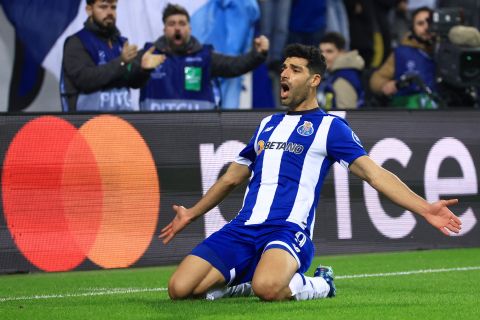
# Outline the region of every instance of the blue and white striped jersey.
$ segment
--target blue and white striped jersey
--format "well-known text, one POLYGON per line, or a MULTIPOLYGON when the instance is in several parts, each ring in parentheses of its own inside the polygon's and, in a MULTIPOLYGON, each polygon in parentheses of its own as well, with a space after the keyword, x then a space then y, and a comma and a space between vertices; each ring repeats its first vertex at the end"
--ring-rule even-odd
POLYGON ((319 109, 308 110, 308 111, 277 114, 264 118, 248 145, 242 150, 236 160, 237 163, 249 166, 252 171, 249 184, 245 194, 243 206, 232 223, 248 225, 264 224, 269 225, 285 225, 286 221, 297 225, 312 238, 316 210, 323 182, 331 165, 336 161, 347 167, 356 159, 366 153, 359 139, 344 120, 335 116, 329 115, 319 109))

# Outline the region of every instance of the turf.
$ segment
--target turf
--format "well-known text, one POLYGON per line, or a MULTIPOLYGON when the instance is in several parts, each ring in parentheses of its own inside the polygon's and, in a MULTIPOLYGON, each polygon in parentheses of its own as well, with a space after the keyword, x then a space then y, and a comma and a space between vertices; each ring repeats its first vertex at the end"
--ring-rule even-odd
MULTIPOLYGON (((294 301, 269 303, 259 301, 256 297, 217 300, 169 301, 165 287, 174 267, 139 268, 118 270, 18 275, 0 275, 0 319, 187 319, 258 319, 262 320, 279 319, 446 319, 480 319, 480 248, 470 248, 392 253, 347 255, 322 257, 321 263, 333 266, 336 274, 337 298, 298 302, 294 301), (418 272, 435 268, 438 272, 418 272), (397 272, 405 272, 408 274, 392 274, 397 272), (464 268, 456 271, 447 269, 464 268)), ((321 262, 318 257, 312 266, 321 262)), ((313 273, 314 266, 309 273, 313 273)))

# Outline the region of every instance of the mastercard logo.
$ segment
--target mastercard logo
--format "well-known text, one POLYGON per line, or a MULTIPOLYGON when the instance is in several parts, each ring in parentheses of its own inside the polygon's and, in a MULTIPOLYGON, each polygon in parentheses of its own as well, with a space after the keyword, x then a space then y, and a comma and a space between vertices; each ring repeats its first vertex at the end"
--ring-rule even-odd
POLYGON ((103 268, 117 268, 128 267, 137 261, 149 247, 157 225, 160 202, 159 180, 155 164, 147 144, 133 126, 121 118, 110 115, 102 115, 90 119, 78 129, 64 119, 51 116, 38 117, 24 125, 11 142, 4 161, 2 176, 2 194, 6 223, 18 249, 32 264, 44 271, 71 271, 87 259, 103 268))

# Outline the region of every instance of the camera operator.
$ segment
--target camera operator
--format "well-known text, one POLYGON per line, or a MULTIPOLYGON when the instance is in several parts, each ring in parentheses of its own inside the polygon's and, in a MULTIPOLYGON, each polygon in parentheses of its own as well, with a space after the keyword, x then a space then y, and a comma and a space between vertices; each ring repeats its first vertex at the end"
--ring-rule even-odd
POLYGON ((402 42, 390 55, 381 67, 373 73, 370 82, 370 86, 373 92, 377 94, 382 94, 391 98, 391 106, 402 107, 411 109, 428 108, 436 108, 438 104, 435 101, 435 94, 436 90, 435 75, 436 66, 433 58, 434 50, 434 37, 430 31, 429 26, 433 11, 427 7, 422 7, 415 10, 412 14, 412 18, 411 29, 402 42))

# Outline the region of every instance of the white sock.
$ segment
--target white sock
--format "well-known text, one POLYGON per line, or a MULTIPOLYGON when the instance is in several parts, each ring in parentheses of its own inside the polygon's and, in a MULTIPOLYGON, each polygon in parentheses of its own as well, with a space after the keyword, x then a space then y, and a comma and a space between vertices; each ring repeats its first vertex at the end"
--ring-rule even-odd
POLYGON ((252 289, 251 282, 247 282, 238 285, 224 288, 211 290, 207 292, 206 297, 207 300, 215 300, 223 298, 234 297, 247 297, 253 295, 253 291, 252 289))
POLYGON ((293 277, 289 284, 289 287, 292 293, 292 296, 297 300, 307 300, 323 298, 327 297, 329 292, 330 288, 329 284, 321 277, 307 277, 297 272, 293 277))

